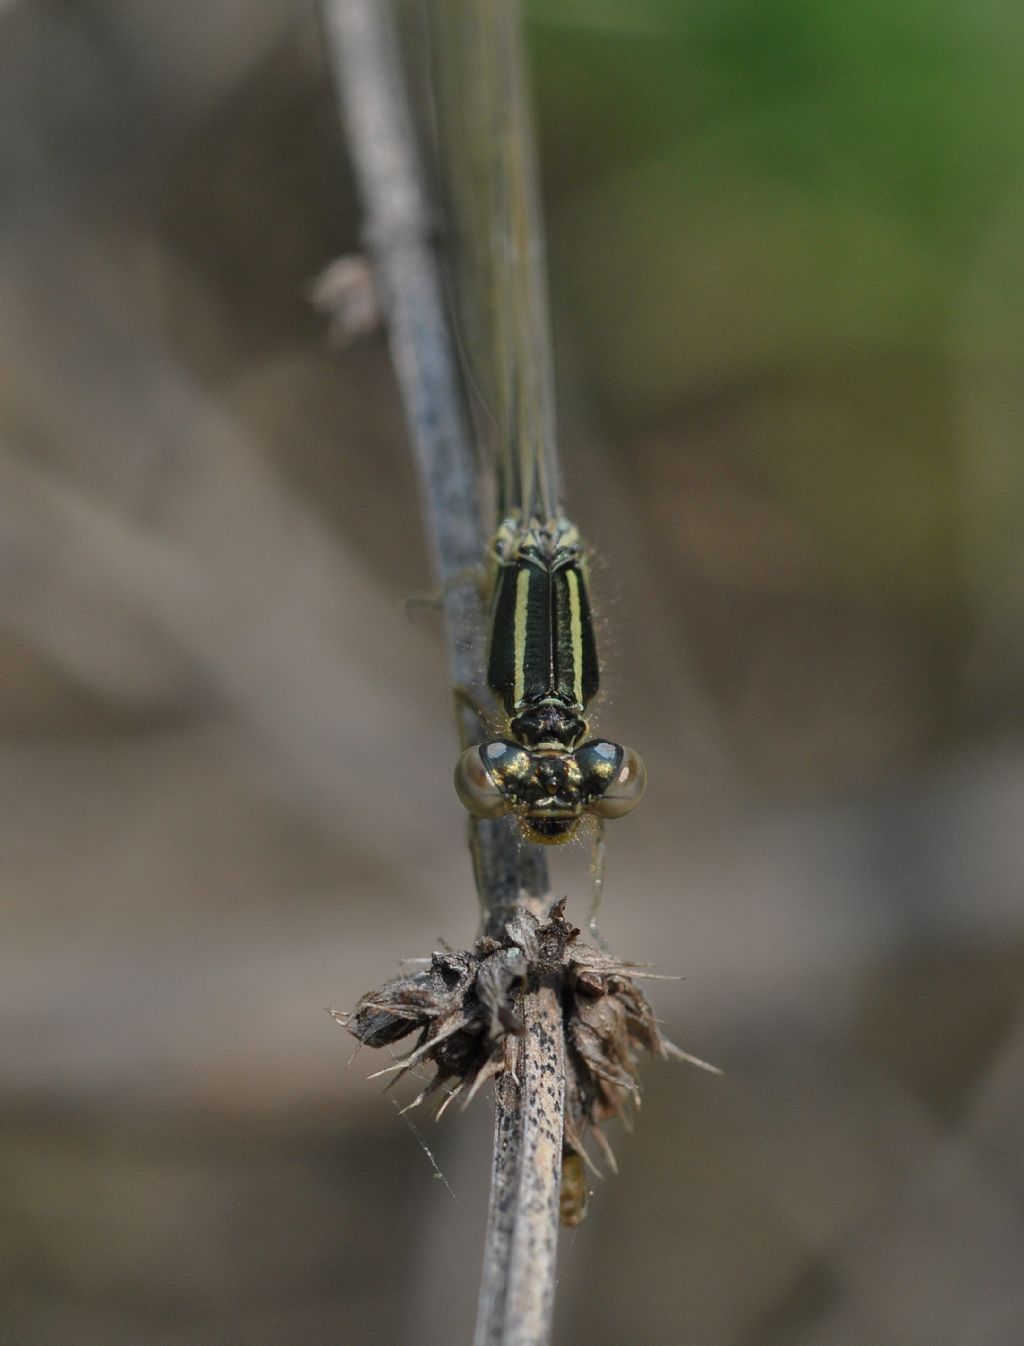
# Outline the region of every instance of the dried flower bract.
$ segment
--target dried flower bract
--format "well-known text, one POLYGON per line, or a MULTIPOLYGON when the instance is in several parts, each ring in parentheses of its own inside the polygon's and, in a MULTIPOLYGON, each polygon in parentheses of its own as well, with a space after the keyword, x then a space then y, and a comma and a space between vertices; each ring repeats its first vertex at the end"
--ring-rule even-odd
POLYGON ((393 1073, 396 1079, 430 1062, 436 1072, 409 1107, 443 1093, 440 1112, 459 1094, 467 1104, 486 1081, 515 1068, 522 1023, 518 1006, 523 990, 543 978, 557 978, 561 988, 566 1049, 565 1149, 591 1164, 583 1145, 589 1131, 612 1169, 615 1160, 600 1127, 613 1116, 628 1115, 639 1100, 638 1051, 684 1059, 713 1070, 702 1061, 679 1050, 662 1035, 650 1004, 635 982, 641 968, 577 940, 581 932, 565 919, 563 898, 541 919, 520 907, 499 938, 481 937, 470 951, 444 950, 434 953, 428 965, 364 995, 350 1015, 331 1011, 362 1043, 374 1047, 390 1046, 413 1032, 419 1034, 414 1048, 378 1074, 393 1073))

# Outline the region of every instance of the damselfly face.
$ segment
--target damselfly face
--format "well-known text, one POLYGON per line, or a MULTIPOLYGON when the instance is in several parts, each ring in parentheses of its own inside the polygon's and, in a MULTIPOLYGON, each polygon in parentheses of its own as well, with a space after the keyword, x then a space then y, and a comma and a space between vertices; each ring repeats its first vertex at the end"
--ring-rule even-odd
POLYGON ((588 814, 601 819, 622 817, 643 797, 647 773, 637 752, 606 740, 592 740, 569 752, 553 748, 531 749, 510 740, 497 740, 467 749, 456 764, 455 783, 460 800, 474 817, 496 818, 508 813, 516 815, 526 840, 543 844, 561 844, 575 836, 582 818, 588 814))

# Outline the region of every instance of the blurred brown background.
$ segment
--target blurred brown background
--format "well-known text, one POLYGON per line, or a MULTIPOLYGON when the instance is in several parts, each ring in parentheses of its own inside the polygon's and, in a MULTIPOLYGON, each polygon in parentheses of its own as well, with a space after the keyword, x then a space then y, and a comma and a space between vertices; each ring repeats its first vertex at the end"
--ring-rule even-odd
MULTIPOLYGON (((1024 12, 1012 4, 551 0, 534 6, 530 33, 545 174, 564 451, 571 506, 598 551, 608 690, 601 722, 648 759, 649 798, 611 837, 603 930, 616 949, 686 978, 655 985, 668 1035, 726 1069, 724 1079, 649 1063, 639 1134, 613 1136, 622 1175, 599 1185, 588 1223, 563 1241, 557 1340, 597 1346, 1018 1346, 1024 1338, 1024 1040, 1022 510, 1024 506, 1024 12)), ((332 258, 358 248, 358 220, 312 5, 291 0, 8 0, 0 8, 0 764, 3 1338, 21 1346, 273 1346, 468 1341, 474 1309, 489 1150, 488 1104, 439 1125, 412 1114, 446 1181, 368 1071, 386 1062, 366 1052, 346 1071, 351 1042, 323 1013, 391 975, 401 957, 471 940, 477 923, 459 807, 447 781, 454 748, 436 620, 402 605, 430 586, 398 405, 381 338, 334 351, 307 289, 332 258)), ((585 915, 586 855, 558 857, 556 887, 585 915)))

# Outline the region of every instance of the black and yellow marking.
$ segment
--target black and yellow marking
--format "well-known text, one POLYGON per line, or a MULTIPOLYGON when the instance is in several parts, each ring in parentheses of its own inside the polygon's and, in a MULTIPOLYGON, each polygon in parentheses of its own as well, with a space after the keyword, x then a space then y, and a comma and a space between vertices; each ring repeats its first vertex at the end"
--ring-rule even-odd
POLYGON ((488 664, 488 682, 510 716, 519 715, 524 709, 554 702, 580 716, 599 688, 598 661, 582 551, 575 539, 567 544, 557 530, 528 533, 508 555, 498 557, 491 611, 491 637, 488 664))
POLYGON ((562 844, 575 835, 583 817, 619 818, 631 809, 643 793, 646 771, 635 752, 603 739, 588 740, 587 707, 599 687, 597 652, 587 588, 586 554, 576 529, 563 516, 546 522, 508 517, 498 529, 494 542, 487 682, 505 709, 505 736, 466 748, 455 769, 456 790, 472 816, 489 819, 514 814, 526 840, 543 844, 562 844))

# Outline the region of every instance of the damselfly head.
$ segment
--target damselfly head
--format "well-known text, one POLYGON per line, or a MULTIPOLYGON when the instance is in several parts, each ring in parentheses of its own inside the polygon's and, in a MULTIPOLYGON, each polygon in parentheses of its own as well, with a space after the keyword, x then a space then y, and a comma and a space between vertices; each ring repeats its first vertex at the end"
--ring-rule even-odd
POLYGON ((629 812, 643 796, 647 776, 640 756, 631 749, 603 740, 592 740, 569 752, 554 748, 535 750, 509 740, 497 740, 467 749, 458 760, 455 771, 455 788, 464 806, 476 818, 495 818, 511 813, 517 817, 527 840, 543 844, 561 844, 573 838, 584 815, 615 819, 629 812))

